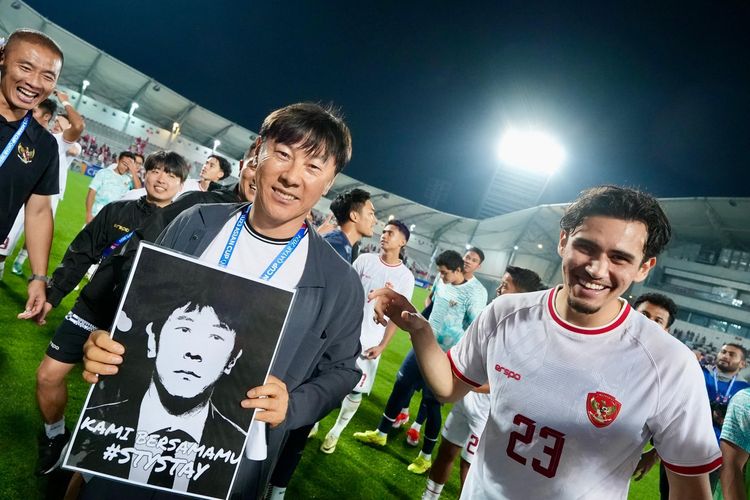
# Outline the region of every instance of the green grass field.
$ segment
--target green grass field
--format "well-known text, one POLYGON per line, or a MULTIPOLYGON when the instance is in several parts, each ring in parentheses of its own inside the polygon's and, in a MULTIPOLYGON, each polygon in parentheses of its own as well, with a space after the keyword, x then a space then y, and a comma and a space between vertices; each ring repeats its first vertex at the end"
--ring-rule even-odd
MULTIPOLYGON (((406 468, 419 451, 406 445, 403 430, 393 433, 385 449, 375 449, 359 444, 351 436, 354 431, 376 428, 399 366, 409 347, 408 336, 398 333, 388 351, 383 355, 373 393, 367 398, 343 435, 334 454, 326 455, 318 450, 326 431, 334 424, 336 412, 324 419, 318 436, 310 441, 287 493, 287 498, 296 499, 356 498, 361 499, 405 498, 420 499, 426 479, 409 473, 406 468)), ((49 484, 46 478, 38 479, 33 474, 36 452, 36 437, 41 427, 34 394, 36 368, 56 327, 75 301, 74 292, 49 316, 47 326, 41 327, 14 319, 23 308, 26 298, 26 280, 9 273, 14 255, 9 258, 4 279, 0 284, 0 335, 4 336, 0 349, 0 380, 2 384, 4 404, 0 408, 0 499, 27 499, 44 498, 46 494, 61 494, 59 483, 49 484)), ((59 207, 50 265, 57 266, 68 244, 82 227, 84 220, 84 200, 89 178, 71 172, 65 199, 59 207)), ((69 405, 66 414, 68 426, 74 425, 85 399, 87 388, 80 375, 80 370, 73 370, 69 380, 69 405)), ((642 481, 632 484, 629 498, 635 500, 658 499, 658 470, 653 470, 642 481)), ((458 497, 458 472, 456 466, 451 480, 444 490, 443 498, 449 499, 458 497)), ((425 292, 418 288, 414 302, 421 305, 425 292)), ((414 397, 410 414, 416 415, 419 398, 414 397)), ((444 416, 450 408, 444 407, 444 416)))

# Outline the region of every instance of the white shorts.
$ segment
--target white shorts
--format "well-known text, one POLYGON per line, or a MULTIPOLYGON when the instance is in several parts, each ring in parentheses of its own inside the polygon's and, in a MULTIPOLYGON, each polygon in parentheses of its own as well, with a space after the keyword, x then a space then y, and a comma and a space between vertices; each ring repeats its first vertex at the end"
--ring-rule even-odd
MULTIPOLYGON (((4 242, 0 242, 0 255, 8 257, 13 252, 24 231, 24 227, 25 211, 23 205, 17 215, 13 225, 4 242)), ((60 195, 52 195, 51 200, 53 215, 53 219, 60 200, 60 195)))
POLYGON ((362 370, 362 376, 359 383, 354 388, 352 392, 367 394, 371 392, 374 382, 380 358, 370 359, 365 358, 360 355, 356 361, 357 366, 362 370))
POLYGON ((488 394, 469 392, 463 399, 454 405, 446 420, 442 433, 444 439, 458 446, 462 446, 461 456, 465 461, 471 464, 489 415, 490 403, 490 398, 488 394))

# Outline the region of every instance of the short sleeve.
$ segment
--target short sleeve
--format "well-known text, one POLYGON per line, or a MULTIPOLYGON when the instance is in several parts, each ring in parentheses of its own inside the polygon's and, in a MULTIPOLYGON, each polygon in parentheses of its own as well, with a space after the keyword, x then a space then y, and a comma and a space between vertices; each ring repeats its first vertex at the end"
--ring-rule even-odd
POLYGON ((489 344, 497 329, 496 313, 493 307, 489 306, 482 311, 459 342, 448 351, 448 355, 453 373, 458 378, 472 387, 478 387, 488 382, 487 367, 487 355, 489 344))
POLYGON ((52 143, 56 145, 51 151, 50 157, 43 174, 32 190, 32 193, 38 195, 53 195, 58 194, 60 190, 59 181, 59 158, 57 150, 56 143, 52 143))
POLYGON ((413 275, 409 272, 403 274, 402 279, 400 279, 394 290, 411 301, 412 300, 415 283, 413 275))
POLYGON ((104 180, 104 176, 106 175, 105 169, 101 169, 96 173, 89 186, 89 188, 95 191, 99 190, 104 180))
POLYGON ((721 455, 713 428, 708 396, 703 375, 699 365, 688 350, 684 349, 676 353, 662 373, 657 410, 647 423, 653 434, 654 445, 666 468, 675 473, 683 475, 697 475, 711 472, 721 465, 721 455))
POLYGON ((750 389, 746 389, 737 393, 730 401, 722 428, 721 435, 721 440, 729 442, 737 446, 750 453, 750 389))
POLYGON ((480 313, 487 304, 487 291, 481 283, 477 282, 477 284, 472 291, 470 298, 470 302, 468 305, 465 318, 465 325, 467 326, 477 318, 480 313))

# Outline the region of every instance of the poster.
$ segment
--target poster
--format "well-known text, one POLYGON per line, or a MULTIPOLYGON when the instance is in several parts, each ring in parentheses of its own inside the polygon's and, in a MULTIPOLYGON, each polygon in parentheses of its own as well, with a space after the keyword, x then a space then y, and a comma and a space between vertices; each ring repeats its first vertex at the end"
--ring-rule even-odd
POLYGON ((105 377, 91 388, 64 460, 64 467, 154 488, 174 491, 201 498, 227 498, 247 440, 254 412, 239 405, 248 389, 264 384, 293 298, 293 292, 233 274, 173 251, 142 243, 139 250, 112 328, 112 336, 126 348, 119 374, 105 377))

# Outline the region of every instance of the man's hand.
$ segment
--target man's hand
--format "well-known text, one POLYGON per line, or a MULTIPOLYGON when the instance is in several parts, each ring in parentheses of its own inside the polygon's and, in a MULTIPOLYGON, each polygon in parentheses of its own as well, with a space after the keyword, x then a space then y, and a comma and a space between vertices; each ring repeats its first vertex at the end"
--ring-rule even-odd
POLYGON ((404 330, 410 333, 414 333, 421 330, 430 328, 427 320, 418 313, 414 307, 406 297, 388 288, 382 288, 370 292, 368 295, 368 301, 377 300, 374 308, 375 312, 374 320, 381 325, 386 326, 389 319, 399 327, 404 330))
POLYGON ((286 385, 280 379, 270 374, 265 384, 261 386, 250 389, 247 393, 247 399, 241 401, 241 407, 251 409, 258 409, 263 410, 256 413, 256 420, 268 423, 273 428, 282 423, 286 418, 288 408, 289 396, 286 385))
POLYGON ((126 157, 121 161, 123 161, 127 168, 130 173, 134 178, 138 176, 139 170, 138 172, 138 167, 136 163, 132 158, 126 157))
POLYGON ((118 366, 122 363, 125 350, 124 346, 110 338, 110 333, 102 330, 96 330, 90 334, 89 338, 84 345, 83 350, 84 354, 83 361, 84 366, 83 377, 86 381, 93 384, 99 382, 99 375, 115 375, 119 370, 118 366))
POLYGON ((24 312, 18 314, 17 319, 30 319, 34 318, 38 324, 43 325, 44 323, 37 317, 43 310, 46 300, 46 283, 39 280, 31 280, 28 285, 28 298, 24 312))
POLYGON ((365 350, 362 354, 363 357, 367 359, 376 359, 381 355, 385 348, 385 346, 378 345, 365 350))
POLYGON ((18 317, 20 319, 32 319, 40 326, 46 325, 46 318, 49 313, 53 307, 49 302, 45 302, 40 313, 33 317, 26 317, 24 313, 19 314, 18 317), (24 317, 20 316, 24 315, 24 317))
POLYGON ((658 461, 659 457, 657 453, 655 448, 653 448, 646 452, 642 453, 641 457, 637 465, 633 475, 635 481, 641 480, 651 469, 658 461))

